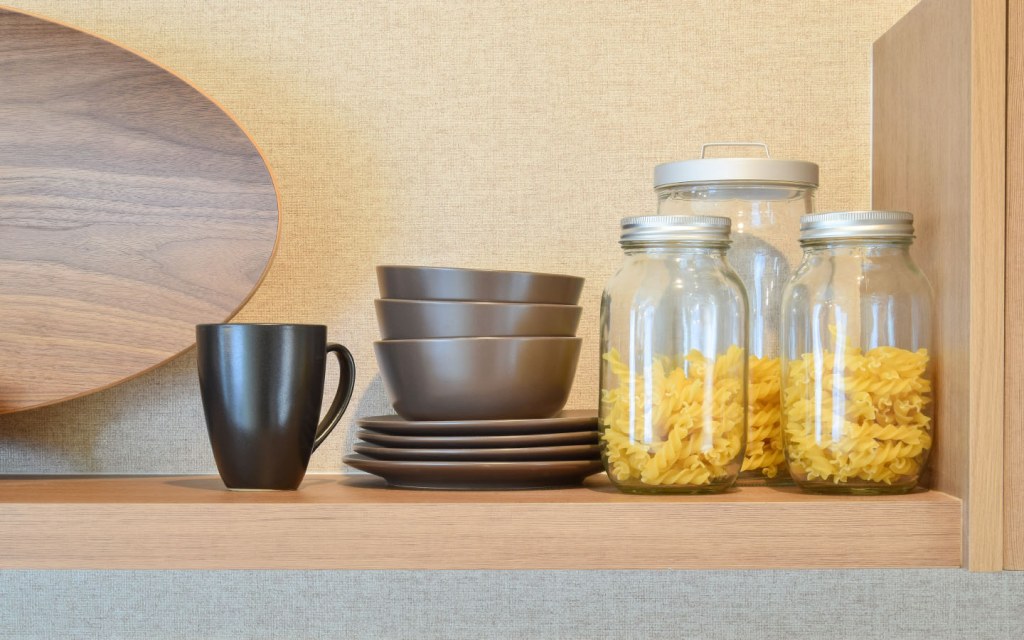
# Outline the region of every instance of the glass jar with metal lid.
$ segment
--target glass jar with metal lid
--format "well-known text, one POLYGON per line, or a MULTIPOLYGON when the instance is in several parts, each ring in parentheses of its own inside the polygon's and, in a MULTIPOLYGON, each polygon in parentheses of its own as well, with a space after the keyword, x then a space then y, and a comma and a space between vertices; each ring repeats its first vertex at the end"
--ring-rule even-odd
POLYGON ((659 215, 724 215, 732 220, 732 245, 728 257, 745 286, 749 301, 749 366, 750 386, 749 428, 746 452, 739 483, 744 485, 789 482, 782 447, 779 402, 780 361, 779 354, 780 309, 782 290, 800 260, 798 241, 800 216, 813 211, 819 172, 817 165, 812 162, 771 159, 767 146, 759 143, 714 143, 703 145, 699 159, 661 164, 654 171, 659 215), (706 158, 707 148, 719 146, 751 146, 763 149, 764 158, 706 158))
POLYGON ((909 251, 914 235, 912 214, 903 212, 867 211, 814 214, 802 217, 800 244, 805 252, 802 263, 787 286, 783 297, 782 423, 785 451, 791 475, 801 488, 815 492, 860 494, 905 493, 917 485, 931 448, 933 433, 932 408, 932 292, 928 281, 915 264, 909 251))
POLYGON ((623 265, 607 284, 601 305, 601 384, 599 417, 603 460, 613 485, 627 493, 706 493, 724 491, 734 484, 740 469, 746 432, 747 356, 747 303, 742 283, 725 258, 730 241, 730 219, 711 216, 647 216, 622 219, 621 244, 626 255, 623 265))

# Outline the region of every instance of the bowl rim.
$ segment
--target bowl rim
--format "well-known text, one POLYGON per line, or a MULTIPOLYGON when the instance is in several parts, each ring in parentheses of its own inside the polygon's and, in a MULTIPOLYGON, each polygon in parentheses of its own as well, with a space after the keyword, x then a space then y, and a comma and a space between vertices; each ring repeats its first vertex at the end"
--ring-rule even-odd
POLYGON ((236 327, 263 328, 319 328, 328 329, 327 324, 311 323, 285 323, 263 322, 224 322, 222 323, 200 323, 195 325, 197 329, 225 328, 236 327))
POLYGON ((391 344, 418 343, 457 342, 466 343, 476 341, 476 342, 519 341, 571 341, 582 342, 583 338, 578 336, 478 336, 474 337, 436 338, 399 339, 385 340, 377 340, 373 342, 374 346, 391 344))
POLYGON ((551 303, 512 302, 498 301, 470 300, 412 299, 386 298, 376 298, 374 301, 375 305, 409 304, 418 305, 448 305, 490 307, 506 307, 513 308, 536 307, 541 308, 582 310, 582 305, 575 305, 551 303))
POLYGON ((458 272, 489 274, 487 273, 499 274, 522 275, 551 277, 585 282, 585 277, 559 273, 525 271, 517 270, 485 269, 461 267, 447 267, 416 265, 409 265, 387 264, 376 266, 377 271, 388 269, 458 272))

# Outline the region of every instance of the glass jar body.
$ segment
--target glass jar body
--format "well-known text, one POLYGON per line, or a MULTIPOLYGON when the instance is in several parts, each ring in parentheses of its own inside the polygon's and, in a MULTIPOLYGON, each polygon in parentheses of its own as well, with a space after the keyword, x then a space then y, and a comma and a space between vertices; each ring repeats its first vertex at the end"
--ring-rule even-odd
POLYGON ((800 216, 813 212, 816 188, 808 185, 778 183, 728 182, 670 185, 657 189, 659 215, 717 215, 732 219, 732 244, 727 257, 745 286, 749 304, 749 416, 746 452, 739 481, 740 485, 779 484, 790 482, 782 447, 779 389, 781 372, 779 338, 781 331, 781 304, 784 287, 802 258, 798 243, 800 216))
POLYGON ((600 416, 602 455, 608 475, 617 488, 628 493, 707 493, 723 491, 733 485, 739 473, 746 433, 747 303, 741 283, 725 258, 724 249, 663 246, 627 249, 625 263, 605 287, 601 310, 601 379, 600 416))
POLYGON ((909 492, 918 484, 932 445, 932 288, 909 255, 909 242, 871 242, 846 240, 807 245, 802 263, 786 289, 783 303, 782 426, 786 456, 791 476, 802 489, 822 493, 876 494, 909 492))

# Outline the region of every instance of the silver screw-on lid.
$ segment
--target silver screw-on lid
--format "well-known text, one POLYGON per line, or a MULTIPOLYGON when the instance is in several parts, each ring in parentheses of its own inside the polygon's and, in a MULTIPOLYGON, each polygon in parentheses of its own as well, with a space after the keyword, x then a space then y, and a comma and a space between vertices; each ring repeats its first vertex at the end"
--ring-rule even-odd
POLYGON ((801 242, 834 239, 894 239, 905 238, 910 239, 914 238, 913 217, 911 213, 894 211, 851 211, 808 214, 801 217, 801 242))
POLYGON ((702 146, 700 158, 689 160, 664 163, 656 166, 654 173, 654 189, 676 185, 707 183, 757 183, 788 184, 817 188, 819 181, 819 166, 813 162, 775 159, 770 156, 767 145, 760 143, 730 142, 726 143, 710 143, 702 146), (738 147, 759 147, 764 151, 765 157, 705 158, 707 147, 738 147))
POLYGON ((715 216, 695 216, 682 215, 678 216, 638 216, 623 218, 621 222, 621 230, 620 243, 627 243, 655 241, 673 241, 715 244, 729 243, 730 238, 731 220, 725 217, 715 216))

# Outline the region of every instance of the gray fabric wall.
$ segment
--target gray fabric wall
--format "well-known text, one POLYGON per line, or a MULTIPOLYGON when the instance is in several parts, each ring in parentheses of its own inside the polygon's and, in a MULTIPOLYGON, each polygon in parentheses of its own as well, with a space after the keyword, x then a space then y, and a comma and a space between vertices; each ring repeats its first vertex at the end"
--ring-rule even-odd
POLYGON ((973 574, 957 570, 877 570, 873 571, 595 572, 6 572, 0 575, 0 638, 434 638, 538 638, 668 638, 715 640, 980 639, 1018 639, 1024 637, 1024 574, 973 574))

